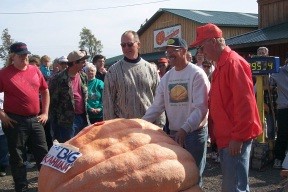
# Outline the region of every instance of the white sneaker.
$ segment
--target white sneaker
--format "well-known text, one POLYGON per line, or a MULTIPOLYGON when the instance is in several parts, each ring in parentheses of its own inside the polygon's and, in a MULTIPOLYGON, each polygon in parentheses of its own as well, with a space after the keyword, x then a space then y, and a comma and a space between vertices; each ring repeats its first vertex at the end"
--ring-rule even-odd
POLYGON ((274 162, 273 168, 277 169, 281 169, 282 167, 282 161, 278 159, 275 159, 274 162))
POLYGON ((34 167, 36 165, 29 162, 30 161, 25 161, 24 164, 28 170, 29 169, 30 169, 34 167))

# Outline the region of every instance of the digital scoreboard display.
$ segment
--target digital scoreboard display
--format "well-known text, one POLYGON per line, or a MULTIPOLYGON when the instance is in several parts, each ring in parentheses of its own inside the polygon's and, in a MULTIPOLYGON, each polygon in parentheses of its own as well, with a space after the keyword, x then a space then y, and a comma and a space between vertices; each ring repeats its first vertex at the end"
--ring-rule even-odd
POLYGON ((273 73, 277 73, 279 72, 280 62, 280 58, 278 57, 269 56, 265 57, 261 56, 255 56, 248 59, 247 60, 250 64, 250 65, 252 72, 253 75, 263 75, 273 73))

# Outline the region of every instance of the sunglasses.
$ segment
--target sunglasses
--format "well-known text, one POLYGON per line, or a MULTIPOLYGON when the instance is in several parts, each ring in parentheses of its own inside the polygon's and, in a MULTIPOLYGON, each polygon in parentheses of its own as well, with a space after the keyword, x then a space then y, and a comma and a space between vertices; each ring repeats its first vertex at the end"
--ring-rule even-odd
POLYGON ((135 42, 129 42, 127 43, 122 43, 120 44, 122 48, 125 48, 127 44, 128 47, 132 47, 133 46, 135 42))

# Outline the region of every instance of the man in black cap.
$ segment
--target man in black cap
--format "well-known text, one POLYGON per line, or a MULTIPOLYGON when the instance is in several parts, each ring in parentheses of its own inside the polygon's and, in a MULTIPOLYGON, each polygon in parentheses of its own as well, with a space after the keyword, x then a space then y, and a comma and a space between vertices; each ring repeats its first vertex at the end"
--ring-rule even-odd
POLYGON ((171 137, 188 151, 192 154, 200 171, 200 178, 199 185, 202 186, 202 174, 204 170, 206 162, 206 154, 208 130, 207 127, 208 99, 208 94, 210 87, 209 81, 204 71, 190 62, 188 62, 186 56, 188 47, 186 41, 181 38, 171 38, 167 40, 166 52, 166 56, 173 68, 161 78, 159 86, 157 87, 155 99, 153 103, 148 109, 142 118, 152 123, 165 109, 169 120, 170 137, 171 137))
POLYGON ((0 70, 0 92, 4 92, 4 108, 0 110, 0 116, 3 126, 3 130, 7 138, 12 176, 15 183, 15 192, 28 191, 28 185, 26 169, 23 158, 26 154, 26 146, 28 143, 36 161, 39 171, 41 166, 40 164, 42 160, 47 153, 47 146, 43 124, 45 124, 48 118, 48 113, 50 98, 47 84, 40 70, 35 66, 29 64, 28 54, 30 54, 25 43, 18 42, 11 45, 9 57, 6 67, 0 70), (40 110, 39 92, 41 96, 42 110, 40 110))
POLYGON ((86 75, 82 70, 86 63, 86 59, 90 57, 81 51, 73 51, 67 56, 68 62, 68 68, 63 71, 59 72, 49 83, 49 87, 51 98, 50 112, 50 116, 52 124, 52 129, 54 133, 54 139, 56 139, 61 143, 65 142, 73 137, 88 125, 88 118, 86 109, 88 94, 87 88, 87 84, 88 80, 86 75))

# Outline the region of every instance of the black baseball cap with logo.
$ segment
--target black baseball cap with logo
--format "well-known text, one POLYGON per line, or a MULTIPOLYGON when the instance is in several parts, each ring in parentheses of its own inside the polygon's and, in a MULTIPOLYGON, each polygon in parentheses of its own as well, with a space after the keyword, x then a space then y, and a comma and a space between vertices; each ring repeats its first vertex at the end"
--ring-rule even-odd
POLYGON ((174 37, 176 38, 171 38, 167 40, 167 43, 166 47, 172 47, 183 48, 188 49, 188 47, 187 42, 183 39, 179 37, 174 37))
POLYGON ((15 43, 10 46, 10 53, 14 53, 19 55, 30 54, 31 54, 30 50, 29 52, 26 44, 21 42, 16 42, 18 43, 15 43))

